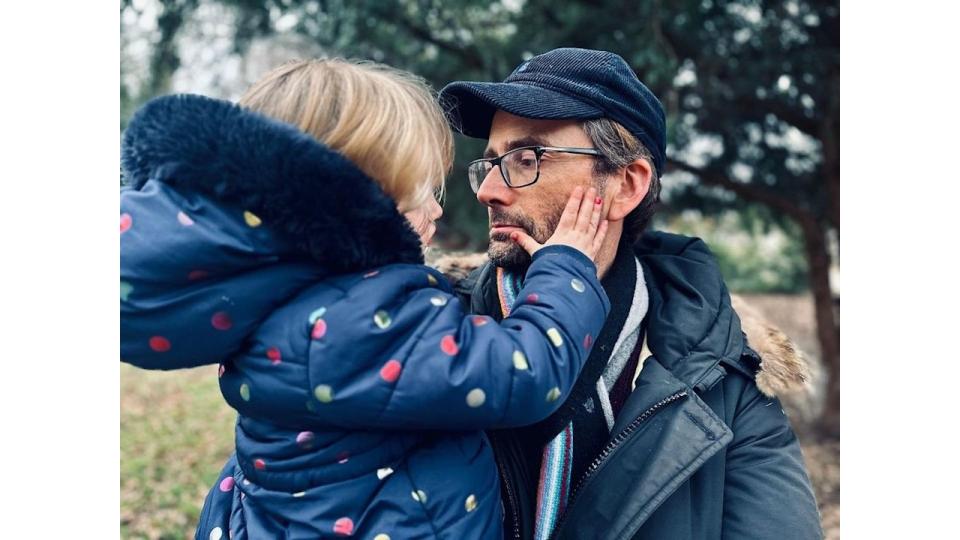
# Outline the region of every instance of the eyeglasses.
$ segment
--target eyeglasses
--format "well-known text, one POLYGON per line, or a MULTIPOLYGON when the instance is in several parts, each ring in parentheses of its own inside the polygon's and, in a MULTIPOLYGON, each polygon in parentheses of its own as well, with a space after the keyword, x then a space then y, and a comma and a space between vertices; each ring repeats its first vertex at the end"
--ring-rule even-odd
POLYGON ((545 152, 556 152, 598 156, 603 156, 600 152, 591 148, 528 146, 511 150, 498 157, 474 160, 468 166, 468 176, 471 187, 474 193, 478 192, 481 184, 494 166, 499 166, 502 178, 509 188, 519 188, 528 186, 537 182, 540 172, 540 160, 545 152))

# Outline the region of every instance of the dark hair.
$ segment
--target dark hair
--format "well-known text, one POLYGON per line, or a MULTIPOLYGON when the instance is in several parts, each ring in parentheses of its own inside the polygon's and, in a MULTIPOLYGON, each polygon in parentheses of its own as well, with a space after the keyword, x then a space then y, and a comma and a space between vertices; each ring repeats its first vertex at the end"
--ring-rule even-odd
POLYGON ((595 160, 594 171, 595 176, 606 176, 628 165, 638 159, 644 159, 650 164, 652 175, 648 192, 635 209, 628 214, 624 221, 623 238, 631 244, 638 240, 648 225, 659 204, 661 186, 658 172, 654 164, 651 152, 621 124, 606 118, 583 121, 583 128, 595 147, 604 156, 595 160))

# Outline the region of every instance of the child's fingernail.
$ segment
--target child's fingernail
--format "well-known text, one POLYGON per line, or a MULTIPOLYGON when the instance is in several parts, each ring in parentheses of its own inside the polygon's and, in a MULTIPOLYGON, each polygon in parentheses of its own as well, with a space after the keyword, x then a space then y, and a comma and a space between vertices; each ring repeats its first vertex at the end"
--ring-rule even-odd
POLYGON ((518 236, 518 233, 514 232, 510 234, 510 236, 512 240, 517 240, 518 236))
POLYGON ((596 197, 595 202, 595 204, 599 204, 598 205, 602 203, 602 198, 600 197, 596 197))

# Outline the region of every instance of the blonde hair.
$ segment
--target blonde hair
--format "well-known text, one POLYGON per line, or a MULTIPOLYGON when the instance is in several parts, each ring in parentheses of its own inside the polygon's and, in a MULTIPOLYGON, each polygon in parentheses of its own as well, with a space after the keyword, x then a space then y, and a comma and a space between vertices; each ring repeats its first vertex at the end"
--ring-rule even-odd
POLYGON ((249 88, 239 101, 241 106, 296 126, 349 159, 374 180, 396 201, 401 213, 419 208, 432 197, 442 198, 445 177, 451 168, 453 159, 453 137, 444 115, 426 82, 413 74, 372 62, 337 59, 314 59, 288 62, 273 70, 249 88))

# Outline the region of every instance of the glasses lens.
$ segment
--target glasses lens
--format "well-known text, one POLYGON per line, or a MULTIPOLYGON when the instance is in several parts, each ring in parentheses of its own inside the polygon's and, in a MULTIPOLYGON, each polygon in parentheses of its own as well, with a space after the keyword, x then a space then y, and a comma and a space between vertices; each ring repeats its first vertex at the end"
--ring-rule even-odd
POLYGON ((512 187, 520 187, 528 185, 534 182, 537 178, 538 166, 538 161, 536 153, 533 149, 518 149, 503 156, 502 165, 507 177, 507 183, 512 187))
POLYGON ((478 191, 480 186, 492 167, 492 165, 487 161, 474 161, 468 165, 468 177, 471 188, 475 194, 478 191))

